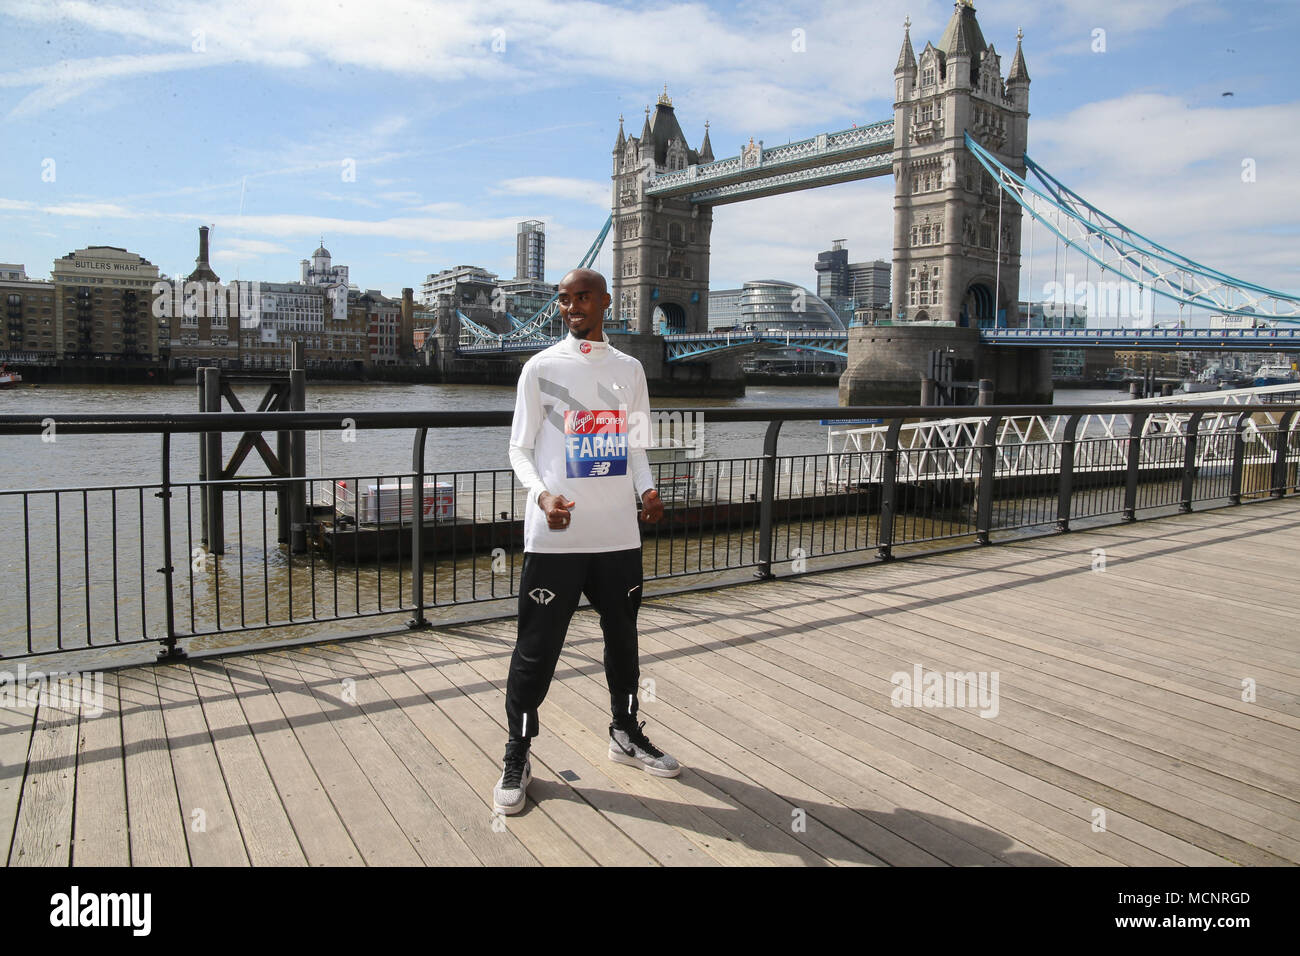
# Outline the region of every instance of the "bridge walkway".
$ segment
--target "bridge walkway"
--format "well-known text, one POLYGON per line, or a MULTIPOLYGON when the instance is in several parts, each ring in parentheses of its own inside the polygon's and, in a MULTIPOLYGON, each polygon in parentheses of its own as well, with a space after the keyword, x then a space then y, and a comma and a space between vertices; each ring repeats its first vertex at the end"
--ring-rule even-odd
POLYGON ((8 865, 630 864, 635 865, 1284 865, 1300 863, 1300 648, 1294 556, 1300 544, 1300 510, 1287 499, 768 582, 653 597, 643 607, 641 647, 648 733, 687 767, 678 780, 662 780, 606 760, 606 701, 598 624, 589 610, 576 615, 535 743, 529 804, 518 817, 493 818, 489 801, 503 748, 503 692, 513 637, 512 621, 494 621, 107 673, 102 716, 48 707, 0 710, 0 822, 8 865), (922 672, 985 672, 999 681, 984 706, 893 706, 894 678, 922 672))

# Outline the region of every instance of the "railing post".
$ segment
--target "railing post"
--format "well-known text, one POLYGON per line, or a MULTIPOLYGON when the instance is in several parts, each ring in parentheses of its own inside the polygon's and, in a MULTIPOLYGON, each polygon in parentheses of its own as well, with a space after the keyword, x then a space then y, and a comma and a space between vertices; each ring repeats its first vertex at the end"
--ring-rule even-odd
POLYGON ((894 536, 894 520, 897 508, 897 473, 899 442, 903 418, 892 419, 886 433, 886 446, 884 451, 879 525, 878 556, 883 560, 893 560, 892 547, 894 536))
POLYGON ((776 458, 777 442, 782 420, 774 419, 768 425, 764 441, 764 455, 760 494, 759 563, 754 576, 763 579, 770 579, 774 576, 771 570, 772 560, 772 531, 776 476, 776 458))
POLYGON ((172 548, 170 453, 170 432, 163 431, 162 437, 161 488, 156 495, 162 503, 163 567, 156 570, 164 576, 164 593, 166 637, 161 640, 163 646, 158 655, 159 662, 186 658, 184 650, 176 646, 173 584, 174 572, 172 548))
POLYGON ((1122 518, 1123 522, 1132 522, 1136 520, 1136 506, 1141 455, 1142 435, 1149 412, 1143 411, 1130 416, 1130 427, 1127 447, 1126 482, 1122 518))
MULTIPOLYGON (((423 546, 423 494, 426 440, 428 429, 423 427, 416 430, 413 451, 412 465, 413 477, 412 500, 411 561, 412 601, 414 616, 406 625, 412 629, 426 629, 432 626, 425 617, 424 589, 423 585, 425 566, 423 546)), ((400 500, 400 483, 399 479, 399 504, 400 500)))
MULTIPOLYGON (((224 505, 223 490, 221 484, 210 484, 203 487, 202 493, 207 500, 207 536, 204 544, 211 554, 224 554, 224 505)), ((222 478, 224 469, 222 449, 222 431, 206 432, 202 439, 206 448, 207 481, 218 481, 222 478)), ((203 368, 204 411, 219 414, 221 410, 220 369, 215 367, 203 368)))
POLYGON ((1234 426, 1232 461, 1231 468, 1229 494, 1229 503, 1233 505, 1241 505, 1241 491, 1243 479, 1244 463, 1244 431, 1245 423, 1253 412, 1248 410, 1239 416, 1234 426))
POLYGON ((1191 513, 1196 471, 1196 461, 1199 426, 1205 412, 1201 411, 1194 411, 1190 415, 1186 425, 1186 432, 1181 493, 1179 513, 1191 513))
POLYGON ((1289 447, 1290 427, 1296 411, 1293 409, 1284 413, 1277 427, 1277 442, 1270 492, 1270 497, 1285 497, 1287 484, 1287 452, 1289 447))
POLYGON ((1070 416, 1066 423, 1061 446, 1060 459, 1060 475, 1056 529, 1060 532, 1068 532, 1072 506, 1074 463, 1078 427, 1083 415, 1077 413, 1070 416))
POLYGON ((981 424, 977 439, 977 444, 980 450, 980 474, 978 490, 976 521, 976 542, 984 546, 990 543, 990 536, 995 475, 996 471, 997 431, 1002 416, 994 414, 981 424))
MULTIPOLYGON (((304 430, 296 430, 292 431, 290 473, 294 479, 301 479, 288 486, 291 492, 290 509, 291 552, 299 554, 307 552, 307 484, 300 480, 306 477, 306 434, 304 430)), ((290 410, 295 411, 305 411, 305 371, 303 367, 303 343, 295 340, 292 344, 292 367, 290 371, 290 410)))

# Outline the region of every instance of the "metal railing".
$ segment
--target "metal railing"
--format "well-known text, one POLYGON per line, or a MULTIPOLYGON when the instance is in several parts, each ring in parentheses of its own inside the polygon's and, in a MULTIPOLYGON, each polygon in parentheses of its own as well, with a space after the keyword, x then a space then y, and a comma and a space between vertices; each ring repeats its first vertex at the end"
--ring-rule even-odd
MULTIPOLYGON (((0 416, 0 436, 143 433, 160 441, 159 479, 155 482, 0 489, 0 536, 7 552, 0 568, 0 658, 161 643, 161 657, 251 640, 253 633, 294 626, 293 640, 333 636, 337 622, 403 614, 411 627, 429 627, 434 610, 516 598, 522 563, 524 494, 510 469, 427 471, 424 452, 429 429, 508 427, 512 412, 281 412, 150 415, 0 416), (351 428, 414 430, 410 469, 391 464, 363 473, 179 481, 172 475, 172 437, 181 434, 336 431, 351 428), (277 515, 288 491, 305 499, 292 524, 277 515), (199 515, 216 496, 223 526, 207 528, 199 515)), ((1072 519, 1190 511, 1194 505, 1283 496, 1297 491, 1300 433, 1295 407, 1229 405, 1165 405, 1053 406, 1066 427, 1039 434, 1001 427, 1008 420, 1046 414, 1041 405, 978 408, 963 448, 930 448, 900 441, 905 424, 949 414, 951 409, 908 407, 677 410, 671 413, 716 423, 767 422, 761 454, 727 458, 681 458, 651 464, 666 510, 659 525, 642 525, 646 582, 748 570, 769 579, 787 562, 795 573, 863 552, 882 559, 935 544, 988 544, 994 537, 1069 530, 1072 519), (824 419, 883 419, 884 441, 861 451, 779 455, 783 423, 824 419), (1080 419, 1102 414, 1132 417, 1132 434, 1089 435, 1076 429, 1080 419), (1159 433, 1142 427, 1151 415, 1168 415, 1159 433), (1201 452, 1211 445, 1228 453, 1211 459, 1201 452)))

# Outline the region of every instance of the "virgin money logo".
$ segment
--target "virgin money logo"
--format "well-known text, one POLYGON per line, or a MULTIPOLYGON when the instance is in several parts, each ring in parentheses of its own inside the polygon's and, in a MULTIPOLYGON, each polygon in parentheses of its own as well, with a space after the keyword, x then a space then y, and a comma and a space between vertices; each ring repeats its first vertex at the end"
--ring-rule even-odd
POLYGON ((584 341, 580 343, 579 347, 580 353, 586 354, 590 352, 592 347, 589 342, 584 341))
POLYGON ((573 433, 580 434, 588 434, 594 432, 596 425, 596 416, 590 411, 581 411, 573 413, 571 423, 571 428, 573 433))

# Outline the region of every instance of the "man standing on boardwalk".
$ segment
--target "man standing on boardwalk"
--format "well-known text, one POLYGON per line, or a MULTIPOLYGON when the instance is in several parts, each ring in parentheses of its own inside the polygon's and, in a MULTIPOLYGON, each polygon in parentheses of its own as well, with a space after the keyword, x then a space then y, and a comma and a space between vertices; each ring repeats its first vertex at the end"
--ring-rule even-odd
POLYGON ((639 675, 636 621, 641 599, 642 560, 635 499, 642 501, 641 519, 652 524, 663 517, 663 505, 654 487, 645 448, 649 438, 649 400, 644 370, 638 360, 613 348, 603 330, 604 313, 611 301, 604 277, 590 269, 569 271, 559 284, 558 305, 569 335, 527 361, 519 378, 509 451, 512 467, 528 494, 524 523, 525 549, 520 588, 517 641, 508 675, 506 712, 509 735, 502 774, 493 793, 495 811, 511 815, 523 809, 531 773, 529 746, 539 730, 538 710, 548 691, 571 618, 583 593, 598 613, 604 638, 604 660, 611 705, 609 758, 669 778, 680 773, 678 762, 652 745, 636 721, 639 675))

